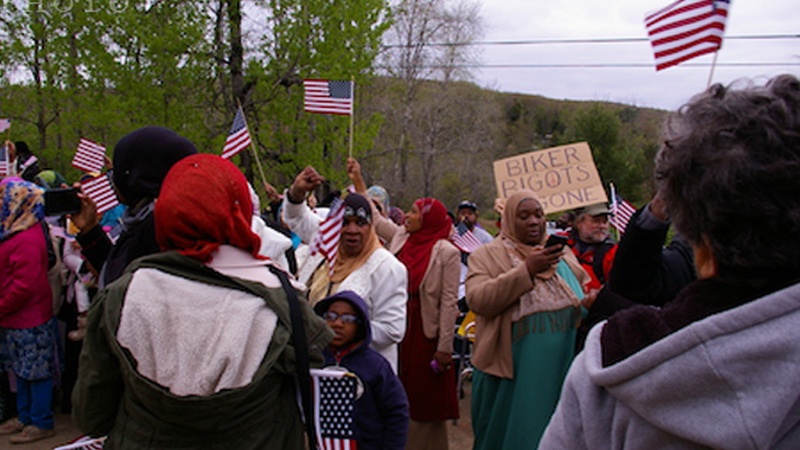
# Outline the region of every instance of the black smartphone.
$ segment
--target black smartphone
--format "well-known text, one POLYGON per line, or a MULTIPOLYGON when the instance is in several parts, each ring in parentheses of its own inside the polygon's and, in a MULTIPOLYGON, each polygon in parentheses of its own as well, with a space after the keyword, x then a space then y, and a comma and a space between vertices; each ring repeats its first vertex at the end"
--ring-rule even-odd
POLYGON ((79 190, 72 188, 55 188, 46 190, 44 196, 45 215, 50 216, 58 216, 66 214, 71 214, 79 212, 81 208, 81 201, 78 195, 79 190))
POLYGON ((569 237, 552 234, 554 235, 550 235, 544 247, 558 246, 562 247, 567 245, 569 237))

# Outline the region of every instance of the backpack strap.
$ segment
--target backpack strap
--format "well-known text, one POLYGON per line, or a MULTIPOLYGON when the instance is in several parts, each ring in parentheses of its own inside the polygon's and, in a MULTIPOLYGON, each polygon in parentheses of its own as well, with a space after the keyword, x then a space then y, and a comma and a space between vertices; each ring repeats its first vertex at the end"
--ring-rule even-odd
POLYGON ((313 412, 313 401, 311 393, 311 382, 309 368, 309 360, 308 349, 300 306, 295 290, 291 285, 286 274, 276 267, 269 265, 269 270, 280 279, 281 285, 286 293, 290 309, 290 317, 292 325, 292 341, 295 351, 297 363, 297 381, 301 396, 301 400, 310 449, 317 449, 317 443, 313 412))

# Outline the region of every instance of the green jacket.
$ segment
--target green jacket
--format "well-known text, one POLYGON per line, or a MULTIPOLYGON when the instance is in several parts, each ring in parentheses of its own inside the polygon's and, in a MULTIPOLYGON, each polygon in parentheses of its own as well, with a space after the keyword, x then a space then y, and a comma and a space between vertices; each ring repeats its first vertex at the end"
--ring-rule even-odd
MULTIPOLYGON (((304 430, 300 417, 295 386, 295 351, 290 341, 291 324, 286 293, 280 288, 269 288, 259 283, 225 276, 196 261, 173 252, 139 258, 130 265, 123 276, 100 292, 89 310, 86 336, 80 358, 79 377, 73 393, 74 415, 80 429, 91 436, 109 435, 105 449, 189 448, 206 449, 304 449, 304 430), (224 390, 209 396, 178 397, 170 393, 168 389, 140 375, 136 369, 136 362, 127 350, 121 347, 115 338, 132 273, 141 268, 154 268, 176 276, 210 285, 249 292, 264 299, 267 306, 278 315, 278 323, 269 347, 251 383, 240 388, 224 390)), ((301 305, 312 367, 322 367, 321 351, 332 338, 332 333, 322 320, 316 316, 303 298, 301 305)))

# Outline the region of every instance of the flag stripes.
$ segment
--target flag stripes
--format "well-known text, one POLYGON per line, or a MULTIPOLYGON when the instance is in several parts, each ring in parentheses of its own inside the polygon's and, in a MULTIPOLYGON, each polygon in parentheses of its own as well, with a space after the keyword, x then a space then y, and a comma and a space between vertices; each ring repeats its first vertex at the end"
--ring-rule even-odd
POLYGON ((344 215, 344 201, 340 198, 335 198, 332 203, 327 217, 320 225, 319 229, 310 246, 310 251, 312 255, 318 253, 324 255, 328 262, 330 271, 332 270, 338 253, 338 245, 340 238, 344 215))
POLYGON ((242 109, 239 107, 235 114, 232 126, 226 140, 222 154, 222 158, 229 159, 250 145, 251 145, 252 141, 246 122, 242 109))
POLYGON ((354 83, 350 81, 339 81, 312 79, 305 79, 303 82, 305 91, 304 100, 304 111, 314 113, 329 114, 352 115, 353 109, 353 93, 354 83))
POLYGON ((6 145, 2 145, 0 148, 0 179, 7 176, 11 173, 10 166, 10 157, 8 149, 6 145))
POLYGON ((351 373, 332 370, 324 370, 312 369, 310 372, 313 384, 314 406, 314 419, 318 436, 319 448, 323 450, 356 450, 355 429, 355 401, 357 397, 357 387, 358 381, 355 375, 351 373))
POLYGON ((645 25, 653 48, 657 71, 676 65, 701 55, 716 52, 721 46, 730 2, 726 0, 679 0, 664 8, 647 14, 645 18, 645 25))
POLYGON ((77 438, 69 443, 62 446, 56 447, 52 450, 99 450, 103 449, 104 443, 107 437, 92 438, 87 435, 84 435, 77 438))
POLYGON ((105 165, 105 161, 106 147, 100 144, 85 138, 80 138, 77 149, 72 161, 72 166, 85 172, 94 173, 101 172, 105 165))
POLYGON ((609 219, 610 224, 616 228, 620 233, 624 233, 628 223, 633 215, 636 211, 636 208, 631 204, 617 195, 612 202, 611 209, 612 215, 609 219))
POLYGON ((100 175, 100 176, 86 180, 81 183, 82 190, 96 205, 98 214, 101 214, 113 208, 119 204, 118 200, 111 184, 111 181, 107 175, 100 175))
POLYGON ((455 233, 452 238, 452 242, 462 251, 468 253, 474 252, 477 248, 481 246, 482 244, 475 236, 470 230, 466 230, 463 234, 455 233))

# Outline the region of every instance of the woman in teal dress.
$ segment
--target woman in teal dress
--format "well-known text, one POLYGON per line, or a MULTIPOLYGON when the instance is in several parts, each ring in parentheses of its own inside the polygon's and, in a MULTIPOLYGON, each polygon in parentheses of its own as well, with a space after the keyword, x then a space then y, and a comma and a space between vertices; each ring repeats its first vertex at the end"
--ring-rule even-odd
POLYGON ((535 449, 557 403, 563 380, 572 361, 576 330, 582 316, 583 286, 589 277, 568 249, 557 247, 544 247, 546 219, 541 203, 532 191, 519 191, 508 198, 503 213, 501 235, 492 242, 481 247, 470 256, 466 287, 466 300, 476 315, 476 338, 472 362, 475 368, 473 379, 472 420, 475 439, 473 449, 535 449))

